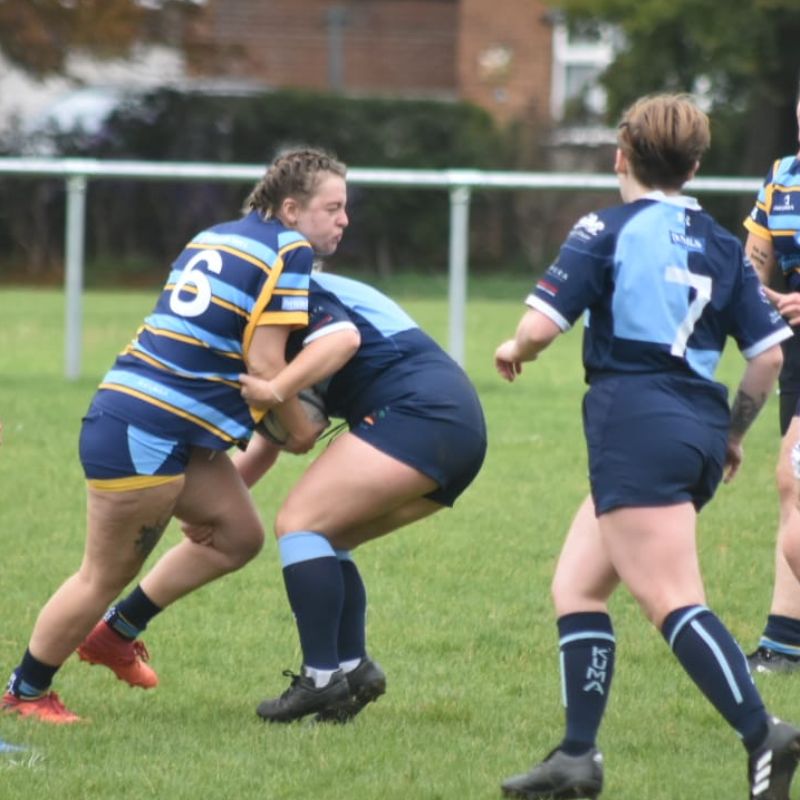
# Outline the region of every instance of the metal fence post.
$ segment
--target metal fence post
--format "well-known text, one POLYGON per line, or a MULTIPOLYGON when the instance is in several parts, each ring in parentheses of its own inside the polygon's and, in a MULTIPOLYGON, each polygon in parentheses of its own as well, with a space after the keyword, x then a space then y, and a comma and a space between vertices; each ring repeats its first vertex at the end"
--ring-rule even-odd
POLYGON ((449 279, 448 284, 449 308, 449 331, 448 348, 450 354, 456 362, 464 367, 465 361, 465 343, 467 284, 467 267, 469 220, 469 210, 471 194, 469 187, 461 185, 450 189, 449 279))
POLYGON ((65 264, 65 375, 68 380, 76 380, 80 375, 81 365, 82 314, 83 269, 85 222, 85 200, 87 181, 85 175, 70 175, 66 182, 67 190, 65 264))

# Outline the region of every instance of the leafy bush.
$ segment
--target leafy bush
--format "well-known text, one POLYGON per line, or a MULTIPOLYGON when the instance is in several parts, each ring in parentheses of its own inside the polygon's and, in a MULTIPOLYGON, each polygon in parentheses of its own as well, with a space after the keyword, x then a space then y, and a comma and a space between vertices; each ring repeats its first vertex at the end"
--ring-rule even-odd
MULTIPOLYGON (((232 96, 207 92, 164 89, 138 97, 116 109, 97 132, 59 133, 52 139, 63 156, 138 160, 268 164, 280 149, 301 144, 324 147, 352 167, 436 169, 454 168, 503 169, 508 163, 505 139, 486 112, 467 103, 351 98, 303 91, 245 92, 232 96)), ((236 216, 250 187, 243 184, 94 180, 87 195, 87 259, 115 267, 104 267, 107 283, 127 263, 162 274, 166 264, 201 227, 236 216)), ((350 187, 351 226, 338 257, 352 267, 388 273, 398 264, 425 265, 443 269, 447 263, 449 199, 445 190, 350 187)), ((13 201, 22 184, 29 198, 36 199, 31 182, 14 182, 0 189, 0 241, 34 275, 50 265, 35 262, 40 256, 24 242, 36 239, 39 250, 58 251, 63 234, 63 214, 52 214, 52 187, 47 193, 47 208, 40 207, 34 216, 52 218, 52 229, 35 231, 30 212, 13 201)), ((470 252, 474 259, 498 258, 496 245, 490 255, 482 251, 480 238, 470 252)))

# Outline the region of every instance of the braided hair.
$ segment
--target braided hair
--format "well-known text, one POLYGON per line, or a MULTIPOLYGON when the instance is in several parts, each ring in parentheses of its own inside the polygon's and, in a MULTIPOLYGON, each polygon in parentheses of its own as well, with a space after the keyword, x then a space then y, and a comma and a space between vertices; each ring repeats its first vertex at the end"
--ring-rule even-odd
POLYGON ((327 173, 346 178, 346 166, 331 155, 321 150, 309 148, 287 150, 279 154, 268 168, 264 176, 255 186, 245 202, 245 211, 257 210, 266 218, 274 216, 286 198, 291 197, 295 199, 302 205, 306 205, 315 193, 321 176, 327 173))

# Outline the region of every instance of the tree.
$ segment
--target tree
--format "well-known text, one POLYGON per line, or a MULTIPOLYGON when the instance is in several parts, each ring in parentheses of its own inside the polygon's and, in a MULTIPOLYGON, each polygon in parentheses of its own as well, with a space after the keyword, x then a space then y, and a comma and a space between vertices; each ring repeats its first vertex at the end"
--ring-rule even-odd
POLYGON ((732 174, 762 174, 777 155, 796 151, 798 146, 795 113, 800 77, 800 4, 795 0, 742 0, 732 5, 713 0, 561 0, 556 4, 572 22, 591 20, 611 23, 623 33, 624 45, 602 79, 609 96, 609 111, 615 118, 636 96, 655 91, 685 91, 701 94, 708 99, 713 120, 714 145, 706 164, 732 174))
POLYGON ((101 58, 111 58, 126 55, 134 44, 144 38, 151 42, 164 40, 174 35, 176 16, 186 4, 178 0, 164 0, 160 2, 137 0, 0 0, 0 50, 9 61, 30 73, 40 77, 64 71, 67 55, 73 50, 83 50, 101 58))

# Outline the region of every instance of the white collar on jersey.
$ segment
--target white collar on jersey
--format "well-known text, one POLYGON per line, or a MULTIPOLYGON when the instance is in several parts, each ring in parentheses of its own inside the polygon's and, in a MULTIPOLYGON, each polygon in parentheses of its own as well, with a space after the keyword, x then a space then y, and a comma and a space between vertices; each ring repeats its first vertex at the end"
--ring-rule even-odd
POLYGON ((641 199, 648 199, 656 201, 663 202, 678 206, 684 208, 695 209, 699 210, 701 207, 696 198, 684 195, 667 195, 661 190, 654 190, 644 195, 641 199))

